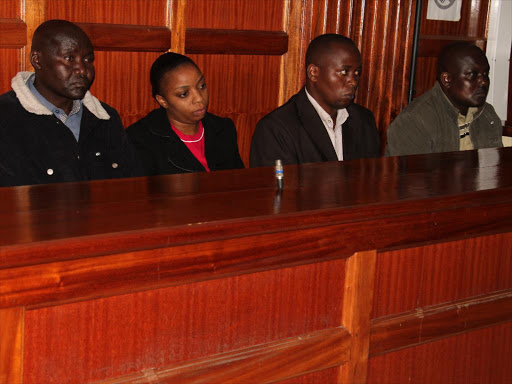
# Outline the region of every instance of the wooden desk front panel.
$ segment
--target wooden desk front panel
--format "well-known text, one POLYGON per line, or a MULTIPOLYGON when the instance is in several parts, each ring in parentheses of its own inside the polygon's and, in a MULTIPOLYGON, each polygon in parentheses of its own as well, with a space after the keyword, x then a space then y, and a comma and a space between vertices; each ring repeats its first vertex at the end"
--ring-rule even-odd
POLYGON ((377 258, 372 327, 373 336, 370 348, 368 383, 445 383, 455 384, 478 383, 508 383, 512 381, 512 365, 510 361, 512 348, 512 233, 507 233, 380 253, 377 258), (385 333, 391 336, 392 342, 384 344, 385 333), (387 323, 387 332, 382 332, 381 322, 387 323))
MULTIPOLYGON (((344 260, 333 261, 244 275, 125 295, 27 311, 25 321, 24 384, 65 383, 79 383, 92 382, 199 358, 321 330, 340 326, 344 278, 344 260)), ((314 383, 320 377, 330 382, 335 382, 336 369, 310 376, 311 381, 289 381, 314 383)))

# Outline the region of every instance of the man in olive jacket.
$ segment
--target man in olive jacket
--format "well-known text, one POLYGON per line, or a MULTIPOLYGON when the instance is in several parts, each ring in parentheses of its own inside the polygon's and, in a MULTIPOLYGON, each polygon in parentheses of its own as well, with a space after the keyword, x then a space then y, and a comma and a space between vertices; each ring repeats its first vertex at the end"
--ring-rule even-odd
POLYGON ((437 81, 433 88, 421 96, 404 109, 388 128, 386 154, 391 156, 455 151, 472 149, 502 147, 502 128, 501 121, 491 105, 485 102, 489 87, 489 64, 482 49, 467 43, 456 43, 443 49, 438 60, 437 81))

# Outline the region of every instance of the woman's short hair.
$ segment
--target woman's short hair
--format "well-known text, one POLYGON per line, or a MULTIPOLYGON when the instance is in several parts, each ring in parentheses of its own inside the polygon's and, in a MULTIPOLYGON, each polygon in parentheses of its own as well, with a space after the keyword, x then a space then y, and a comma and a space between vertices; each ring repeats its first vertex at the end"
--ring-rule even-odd
POLYGON ((197 68, 198 68, 194 61, 188 57, 177 53, 172 52, 168 52, 158 57, 152 65, 150 72, 150 81, 152 88, 152 94, 154 98, 157 94, 161 94, 161 81, 167 72, 174 70, 179 67, 185 64, 191 64, 197 68))

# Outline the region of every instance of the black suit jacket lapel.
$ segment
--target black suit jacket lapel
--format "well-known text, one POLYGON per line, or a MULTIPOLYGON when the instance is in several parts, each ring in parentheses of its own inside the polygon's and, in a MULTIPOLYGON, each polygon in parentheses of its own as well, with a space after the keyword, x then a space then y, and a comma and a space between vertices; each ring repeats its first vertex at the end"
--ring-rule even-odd
POLYGON ((362 123, 359 115, 350 105, 347 109, 349 116, 345 122, 342 127, 342 134, 343 156, 343 160, 349 160, 361 157, 360 156, 359 149, 361 145, 360 140, 361 134, 356 131, 362 126, 362 123))
POLYGON ((334 148, 324 125, 320 117, 307 97, 305 91, 305 87, 298 93, 296 101, 299 119, 301 120, 302 125, 310 138, 312 143, 320 153, 325 161, 337 161, 338 159, 334 148))

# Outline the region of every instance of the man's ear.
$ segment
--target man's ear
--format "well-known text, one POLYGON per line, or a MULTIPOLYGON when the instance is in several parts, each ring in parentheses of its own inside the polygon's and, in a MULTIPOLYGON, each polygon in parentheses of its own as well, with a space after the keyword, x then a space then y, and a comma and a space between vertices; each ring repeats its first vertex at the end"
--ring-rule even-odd
POLYGON ((156 95, 155 98, 159 105, 165 109, 169 108, 168 107, 168 104, 166 100, 160 95, 156 95))
POLYGON ((442 86, 447 89, 450 88, 451 84, 451 74, 447 72, 442 72, 440 76, 440 81, 442 86))
POLYGON ((31 51, 30 56, 30 60, 31 64, 34 68, 39 70, 42 69, 41 62, 40 64, 40 59, 41 53, 38 51, 31 51))
POLYGON ((319 72, 319 68, 315 65, 313 64, 309 64, 307 68, 307 76, 310 81, 316 82, 318 77, 319 72))

